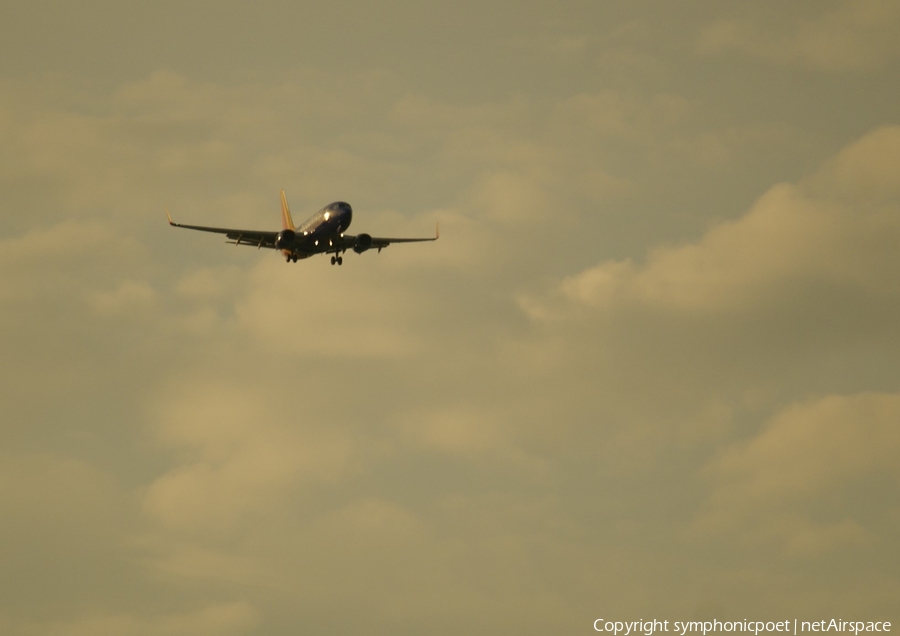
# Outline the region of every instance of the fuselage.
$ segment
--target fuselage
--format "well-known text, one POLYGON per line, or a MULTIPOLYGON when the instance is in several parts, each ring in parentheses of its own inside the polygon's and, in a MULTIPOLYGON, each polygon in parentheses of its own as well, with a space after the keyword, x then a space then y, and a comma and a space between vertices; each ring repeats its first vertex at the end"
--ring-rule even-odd
POLYGON ((294 230, 296 236, 290 249, 281 249, 285 256, 300 259, 324 252, 332 251, 341 245, 343 233, 348 229, 352 220, 352 207, 346 202, 339 201, 329 204, 313 215, 294 230))

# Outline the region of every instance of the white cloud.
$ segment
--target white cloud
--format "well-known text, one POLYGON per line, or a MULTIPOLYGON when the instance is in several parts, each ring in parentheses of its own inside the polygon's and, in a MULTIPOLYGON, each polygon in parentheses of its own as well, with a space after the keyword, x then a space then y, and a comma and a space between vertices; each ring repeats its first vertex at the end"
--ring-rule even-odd
POLYGON ((503 430, 509 426, 497 421, 497 414, 492 415, 457 409, 451 411, 410 418, 409 424, 404 427, 407 433, 423 445, 435 448, 452 453, 475 454, 507 446, 508 442, 503 430))
MULTIPOLYGON (((817 179, 813 179, 815 187, 823 192, 837 194, 846 200, 882 204, 896 203, 900 195, 900 177, 897 172, 896 167, 900 161, 900 126, 892 125, 880 128, 866 135, 861 139, 845 148, 823 169, 817 179)), ((891 213, 891 208, 881 210, 882 216, 891 213)))
POLYGON ((840 153, 835 160, 800 185, 780 184, 766 192, 743 217, 711 227, 696 243, 653 249, 641 265, 629 259, 605 262, 564 280, 560 287, 565 298, 591 306, 607 308, 635 305, 690 312, 733 311, 775 302, 787 295, 800 294, 805 287, 821 284, 858 286, 876 295, 893 297, 899 292, 900 268, 893 255, 900 238, 900 203, 896 198, 900 177, 883 166, 900 152, 900 129, 892 127, 876 130, 840 153), (821 184, 838 184, 840 194, 821 184), (879 197, 873 206, 872 196, 879 197))
POLYGON ((282 260, 270 258, 255 267, 252 276, 252 290, 236 304, 235 311, 240 325, 269 350, 296 353, 304 352, 329 356, 356 357, 391 357, 407 355, 423 347, 421 335, 411 328, 416 320, 416 303, 413 290, 393 285, 374 285, 378 273, 371 263, 360 263, 362 259, 378 259, 378 254, 348 254, 343 269, 333 268, 323 277, 321 271, 329 266, 325 257, 314 257, 307 262, 289 266, 282 260), (336 282, 330 276, 342 276, 336 282))
POLYGON ((511 468, 519 474, 527 476, 529 481, 545 479, 549 468, 547 461, 526 451, 520 446, 523 424, 519 416, 523 407, 519 404, 494 406, 457 405, 441 409, 432 408, 424 412, 412 411, 404 415, 397 426, 403 443, 415 453, 422 449, 436 451, 468 461, 483 462, 505 470, 511 468))
MULTIPOLYGON (((299 623, 309 631, 566 632, 586 624, 597 597, 631 612, 650 596, 662 605, 688 602, 701 565, 678 570, 672 536, 707 494, 703 530, 732 551, 755 539, 737 525, 727 494, 759 489, 756 506, 772 523, 746 523, 765 544, 798 555, 834 554, 878 542, 883 531, 865 515, 894 496, 881 493, 859 511, 829 489, 876 478, 857 462, 826 475, 815 462, 802 463, 801 478, 783 467, 767 433, 744 446, 734 442, 779 403, 892 382, 896 276, 898 131, 886 127, 853 144, 808 180, 774 187, 743 217, 673 246, 664 237, 698 234, 715 201, 730 205, 741 197, 711 195, 710 170, 724 176, 743 150, 793 152, 778 123, 738 121, 718 130, 725 106, 703 103, 669 39, 654 50, 652 23, 622 53, 594 36, 537 39, 569 63, 558 77, 529 77, 527 84, 560 90, 518 95, 505 82, 439 99, 382 71, 329 77, 302 70, 277 80, 220 82, 159 72, 106 94, 81 89, 45 96, 37 86, 0 91, 0 159, 9 231, 26 234, 0 243, 4 335, 2 440, 11 457, 27 447, 64 449, 77 466, 8 464, 13 487, 1 493, 20 534, 62 521, 92 541, 58 545, 27 536, 24 568, 47 552, 114 574, 103 583, 64 587, 58 565, 43 561, 41 584, 60 584, 57 594, 31 593, 4 563, 4 599, 0 631, 21 616, 70 616, 72 606, 99 609, 53 627, 63 633, 271 633, 299 623), (354 232, 426 236, 442 221, 442 241, 355 256, 338 269, 321 257, 289 266, 275 253, 225 247, 219 238, 164 227, 164 204, 183 222, 241 227, 278 227, 277 189, 286 187, 297 218, 338 197, 355 204, 354 232), (555 293, 522 296, 541 321, 527 321, 512 303, 513 294, 540 287, 552 275, 555 293), (786 351, 842 308, 831 332, 792 358, 786 351), (762 467, 781 473, 786 489, 760 487, 762 467), (698 487, 694 468, 728 449, 698 487), (559 282, 603 253, 623 255, 559 282), (46 516, 33 514, 31 492, 46 500, 46 516), (645 259, 627 258, 647 242, 657 245, 645 259), (33 490, 14 490, 20 472, 33 481, 33 490)), ((805 423, 822 410, 814 399, 798 417, 772 420, 774 428, 838 438, 840 418, 862 422, 854 401, 820 428, 805 423)), ((887 445, 888 429, 860 426, 887 445)), ((732 178, 760 183, 752 167, 732 178)))
POLYGON ((125 280, 116 290, 107 292, 97 291, 90 294, 89 301, 96 311, 102 315, 113 315, 125 312, 138 312, 146 309, 154 304, 157 299, 157 293, 152 287, 145 283, 129 280, 125 280))
MULTIPOLYGON (((815 556, 843 545, 871 541, 873 536, 863 520, 854 518, 848 498, 863 496, 872 483, 881 482, 890 492, 900 490, 900 469, 895 459, 900 449, 900 394, 865 393, 851 396, 829 396, 812 402, 793 405, 774 416, 760 434, 746 442, 734 444, 719 455, 703 472, 713 489, 693 529, 701 533, 731 533, 746 543, 774 542, 790 555, 815 556)), ((883 520, 884 510, 875 513, 883 520)))
MULTIPOLYGON (((77 534, 83 538, 94 530, 98 519, 103 519, 104 524, 119 525, 117 505, 125 495, 112 476, 83 461, 54 455, 6 455, 0 463, 0 509, 7 520, 3 531, 21 534, 18 539, 42 527, 52 532, 77 534)), ((7 537, 6 544, 16 540, 7 537)))
POLYGON ((787 34, 783 24, 762 26, 746 20, 719 20, 708 26, 701 34, 698 48, 704 52, 715 52, 727 49, 735 49, 757 56, 781 62, 799 63, 829 71, 848 71, 876 69, 900 55, 900 46, 895 36, 900 20, 900 9, 894 0, 844 0, 835 8, 827 11, 812 19, 805 19, 789 26, 787 34))
POLYGON ((757 202, 747 215, 734 222, 726 222, 710 230, 695 244, 669 248, 657 248, 649 253, 645 265, 636 265, 628 260, 603 263, 565 281, 561 289, 568 298, 598 306, 609 306, 621 303, 637 303, 679 310, 700 311, 730 309, 757 304, 767 293, 778 292, 779 286, 795 284, 796 278, 807 279, 821 274, 830 277, 841 273, 832 261, 833 249, 842 242, 841 212, 832 205, 811 200, 792 186, 782 185, 772 189, 757 202))
POLYGON ((651 144, 656 136, 684 120, 691 110, 691 106, 686 99, 674 94, 657 94, 648 99, 641 99, 613 89, 594 93, 576 95, 558 104, 554 110, 555 125, 566 127, 574 125, 574 134, 603 138, 620 139, 643 144, 651 144))
POLYGON ((414 539, 419 539, 423 530, 421 522, 410 511, 395 503, 377 498, 370 498, 353 502, 344 507, 321 516, 315 522, 313 532, 330 537, 330 541, 340 538, 349 541, 359 541, 363 536, 365 542, 381 543, 385 540, 402 543, 414 539))
POLYGON ((167 529, 192 533, 231 532, 240 527, 249 514, 280 508, 282 499, 292 491, 309 483, 334 481, 344 472, 351 454, 350 442, 341 431, 329 431, 303 422, 303 403, 288 396, 232 387, 209 385, 195 387, 172 401, 161 406, 159 432, 161 440, 186 456, 184 462, 161 475, 149 486, 143 504, 145 512, 167 529))
POLYGON ((500 171, 485 175, 475 189, 473 206, 480 210, 487 218, 507 222, 547 222, 553 216, 555 205, 549 194, 533 176, 509 171, 500 171))
POLYGON ((247 602, 237 602, 212 604, 195 611, 175 614, 170 614, 148 617, 128 615, 105 615, 81 617, 70 621, 62 621, 36 626, 19 626, 25 634, 38 633, 49 636, 223 636, 246 633, 258 624, 258 612, 247 602))

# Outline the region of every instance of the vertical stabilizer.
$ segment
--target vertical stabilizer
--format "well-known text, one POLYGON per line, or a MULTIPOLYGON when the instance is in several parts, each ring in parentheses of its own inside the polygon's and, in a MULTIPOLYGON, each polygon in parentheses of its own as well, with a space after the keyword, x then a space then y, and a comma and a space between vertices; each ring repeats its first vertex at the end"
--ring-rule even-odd
POLYGON ((296 229, 293 224, 288 204, 286 198, 284 190, 281 190, 282 225, 282 228, 293 231, 296 229))

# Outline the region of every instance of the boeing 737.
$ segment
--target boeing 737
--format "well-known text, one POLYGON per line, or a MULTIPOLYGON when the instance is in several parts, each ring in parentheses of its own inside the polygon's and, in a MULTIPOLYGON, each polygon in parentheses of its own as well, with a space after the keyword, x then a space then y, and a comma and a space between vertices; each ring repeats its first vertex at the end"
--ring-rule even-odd
POLYGON ((344 233, 350 225, 352 218, 352 207, 344 202, 331 203, 312 216, 298 227, 293 224, 284 189, 281 193, 282 221, 282 231, 243 230, 182 224, 173 222, 167 209, 166 213, 169 224, 175 227, 225 234, 228 243, 280 250, 289 263, 321 253, 331 254, 331 264, 342 265, 344 251, 351 249, 358 254, 374 248, 379 251, 392 243, 402 243, 434 241, 440 237, 438 226, 434 237, 424 238, 388 238, 374 237, 368 234, 348 235, 344 233))

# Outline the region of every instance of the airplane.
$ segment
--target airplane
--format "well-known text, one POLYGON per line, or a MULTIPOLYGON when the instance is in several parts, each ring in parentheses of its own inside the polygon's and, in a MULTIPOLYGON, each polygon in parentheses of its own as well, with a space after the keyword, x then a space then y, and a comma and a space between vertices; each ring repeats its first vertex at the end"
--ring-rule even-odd
POLYGON ((344 233, 350 225, 352 218, 352 208, 348 203, 340 201, 329 204, 297 227, 293 223, 284 190, 281 190, 282 231, 272 231, 246 230, 190 225, 173 222, 167 208, 166 215, 171 226, 195 230, 225 234, 228 244, 245 245, 280 250, 288 263, 307 258, 320 253, 331 254, 331 264, 343 265, 343 253, 349 248, 359 254, 371 249, 381 250, 392 243, 402 243, 436 241, 439 237, 439 226, 436 226, 435 236, 427 238, 388 238, 374 237, 369 234, 348 235, 344 233))

